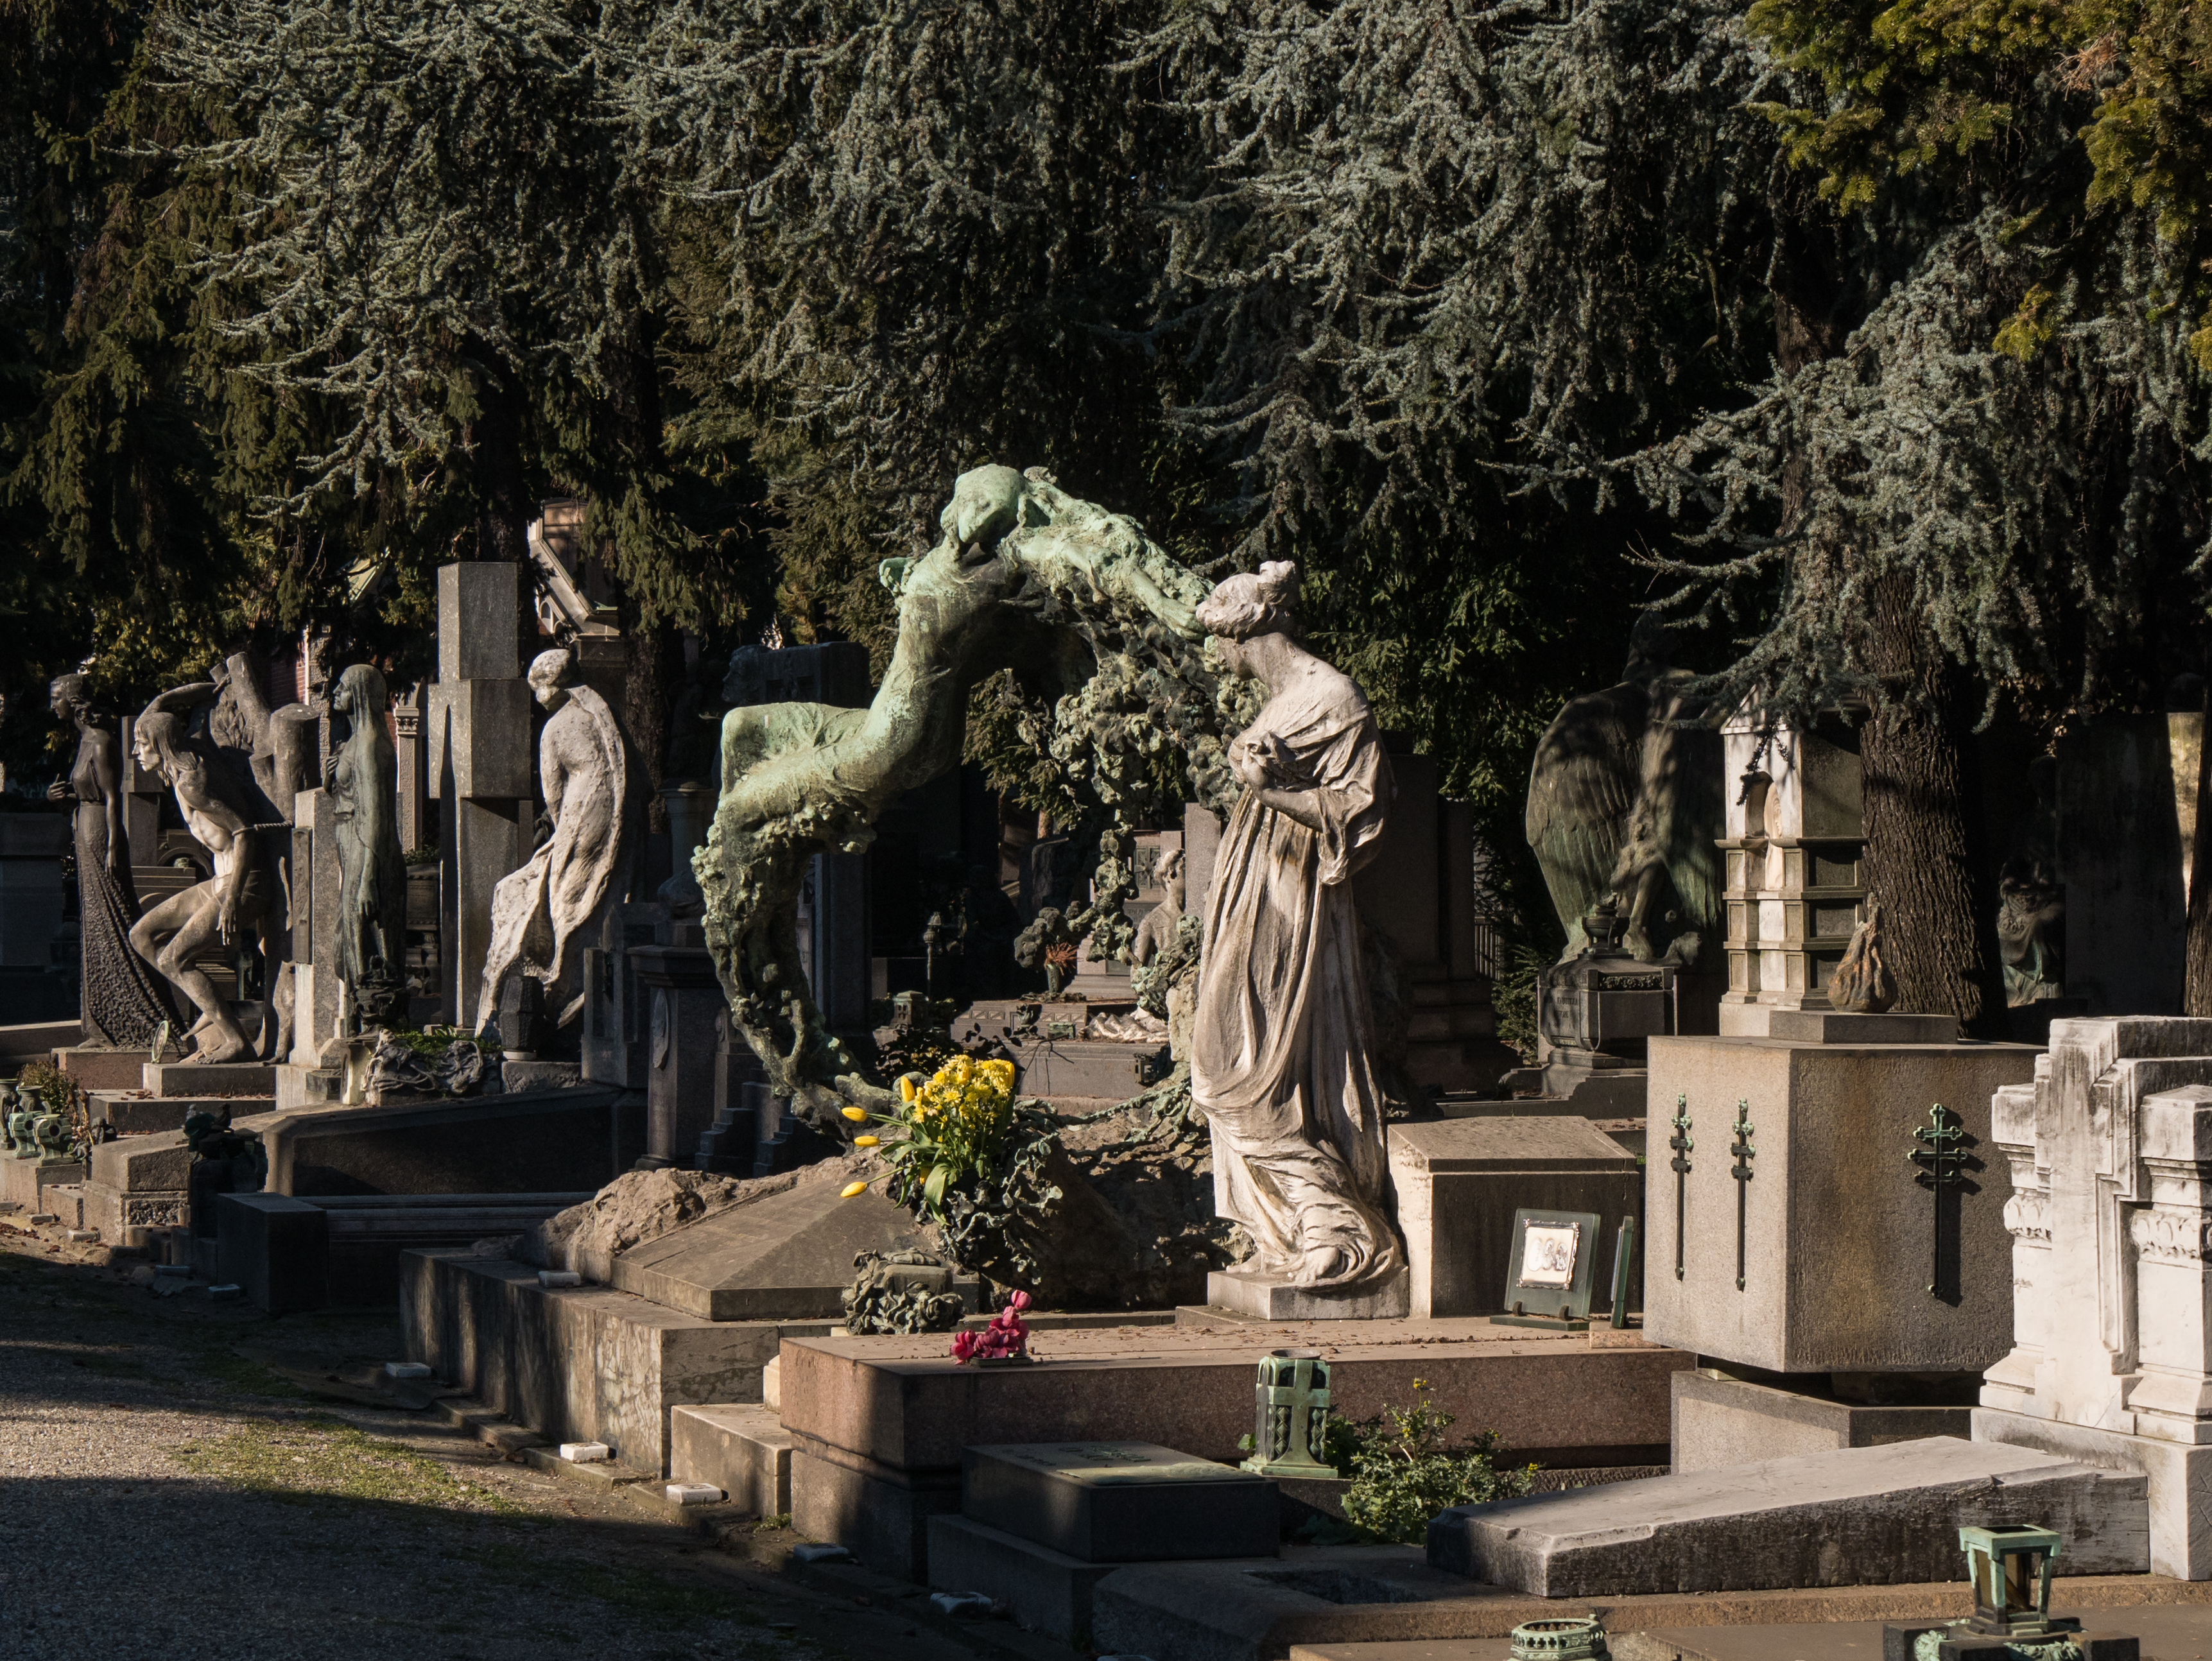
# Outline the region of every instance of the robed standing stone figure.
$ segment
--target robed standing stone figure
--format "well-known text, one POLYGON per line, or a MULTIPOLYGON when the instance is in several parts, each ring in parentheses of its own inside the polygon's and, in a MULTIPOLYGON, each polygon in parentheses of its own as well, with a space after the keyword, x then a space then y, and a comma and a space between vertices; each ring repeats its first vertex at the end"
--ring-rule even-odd
POLYGON ((340 877, 336 943, 337 973, 349 991, 353 1028, 388 1028, 404 1012, 406 875, 398 834, 397 755, 387 724, 389 700, 384 676, 368 664, 346 668, 331 697, 332 712, 347 722, 347 736, 325 764, 325 785, 332 795, 340 877))
POLYGON ((87 1044, 134 1048, 149 1046, 173 1015, 166 991, 149 963, 131 949, 129 935, 139 915, 124 818, 118 740, 95 712, 85 676, 70 673, 52 682, 52 708, 57 716, 74 723, 82 736, 70 778, 50 787, 50 800, 75 800, 75 852, 79 885, 82 964, 81 1023, 87 1044))
POLYGON ((524 973, 542 982, 546 1015, 562 1028, 580 1021, 583 1002, 582 949, 599 939, 608 910, 629 897, 641 827, 628 744, 611 711, 598 693, 584 683, 568 652, 556 650, 539 654, 526 674, 538 702, 550 713, 540 737, 540 781, 552 834, 526 865, 498 882, 492 900, 492 932, 482 985, 480 1029, 497 1018, 502 985, 510 973, 524 973))
POLYGON ((1212 879, 1192 1046, 1192 1094, 1211 1122, 1218 1213, 1243 1223, 1255 1241, 1261 1272, 1305 1289, 1347 1288, 1378 1283, 1401 1269, 1403 1253, 1385 1215, 1384 1098, 1373 1066, 1376 1037, 1350 879, 1375 853, 1395 788, 1381 736, 1367 702, 1348 677, 1299 646, 1289 602, 1297 581, 1295 566, 1273 562, 1219 585, 1196 613, 1233 673, 1266 683, 1270 696, 1254 723, 1231 743, 1228 761, 1244 788, 1220 843, 1212 879))

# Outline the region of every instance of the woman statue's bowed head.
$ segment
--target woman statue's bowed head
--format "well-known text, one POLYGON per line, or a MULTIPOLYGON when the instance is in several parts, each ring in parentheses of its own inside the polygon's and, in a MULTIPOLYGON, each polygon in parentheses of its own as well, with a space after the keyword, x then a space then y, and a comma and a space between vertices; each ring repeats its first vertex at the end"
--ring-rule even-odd
POLYGON ((1373 1285, 1401 1267, 1401 1248, 1385 1215, 1384 1101, 1374 1070, 1375 1034, 1350 879, 1375 853, 1394 791, 1389 767, 1370 706, 1348 677, 1301 647, 1291 606, 1298 576, 1293 564, 1274 562, 1220 584, 1197 610, 1230 672, 1265 684, 1269 696, 1255 722, 1230 743, 1227 760, 1243 789, 1218 849, 1206 910, 1205 945, 1193 1039, 1193 1093, 1212 1128, 1217 1211, 1241 1222, 1255 1237, 1261 1273, 1309 1289, 1373 1285))

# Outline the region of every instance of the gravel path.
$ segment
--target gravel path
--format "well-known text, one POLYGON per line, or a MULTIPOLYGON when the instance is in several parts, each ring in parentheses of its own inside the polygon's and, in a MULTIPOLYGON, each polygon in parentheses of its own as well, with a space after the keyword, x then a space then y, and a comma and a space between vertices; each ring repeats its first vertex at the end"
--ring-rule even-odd
POLYGON ((0 1658, 100 1661, 355 1657, 367 1661, 513 1661, 533 1657, 804 1658, 961 1661, 978 1654, 1068 1657, 1071 1652, 995 1622, 965 1629, 928 1616, 920 1591, 878 1581, 866 1592, 808 1587, 632 1508, 528 1470, 427 1416, 382 1404, 365 1386, 371 1367, 399 1354, 397 1319, 380 1315, 271 1318, 192 1292, 158 1300, 99 1250, 60 1245, 58 1232, 0 1218, 0 1658))

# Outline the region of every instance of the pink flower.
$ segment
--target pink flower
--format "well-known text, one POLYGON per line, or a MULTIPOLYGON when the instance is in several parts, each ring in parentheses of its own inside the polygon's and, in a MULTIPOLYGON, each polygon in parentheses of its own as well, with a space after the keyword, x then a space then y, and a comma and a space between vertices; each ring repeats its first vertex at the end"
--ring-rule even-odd
POLYGON ((970 1330, 959 1330, 952 1336, 951 1354, 957 1361, 964 1363, 974 1356, 978 1350, 977 1335, 970 1330))

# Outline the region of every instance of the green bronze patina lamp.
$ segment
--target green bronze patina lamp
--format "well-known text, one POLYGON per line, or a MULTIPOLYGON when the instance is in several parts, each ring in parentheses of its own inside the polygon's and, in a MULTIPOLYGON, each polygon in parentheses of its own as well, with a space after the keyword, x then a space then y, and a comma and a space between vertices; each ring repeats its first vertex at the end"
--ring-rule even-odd
POLYGON ((2078 1628, 2078 1622, 2061 1621, 2055 1627, 2049 1616, 2051 1575, 2061 1543, 2057 1532, 2034 1526, 1986 1527, 1961 1527, 1959 1541, 1967 1557, 1976 1608, 1967 1624, 1976 1634, 2014 1639, 2033 1639, 2078 1628))
POLYGON ((1255 1390, 1255 1451, 1241 1467, 1270 1478, 1335 1478, 1339 1473, 1324 1458, 1325 1429, 1331 1402, 1328 1365, 1315 1349, 1276 1349, 1259 1361, 1255 1390))
POLYGON ((2138 1655, 2136 1640, 2120 1634, 2084 1632, 2077 1620, 2050 1616, 2052 1570, 2062 1544, 2058 1533, 2028 1524, 1960 1527, 1959 1543, 1966 1557, 1974 1605, 1972 1616, 1944 1624, 1893 1623, 1885 1629, 1885 1653, 1909 1655, 1912 1661, 2100 1661, 2138 1655))

